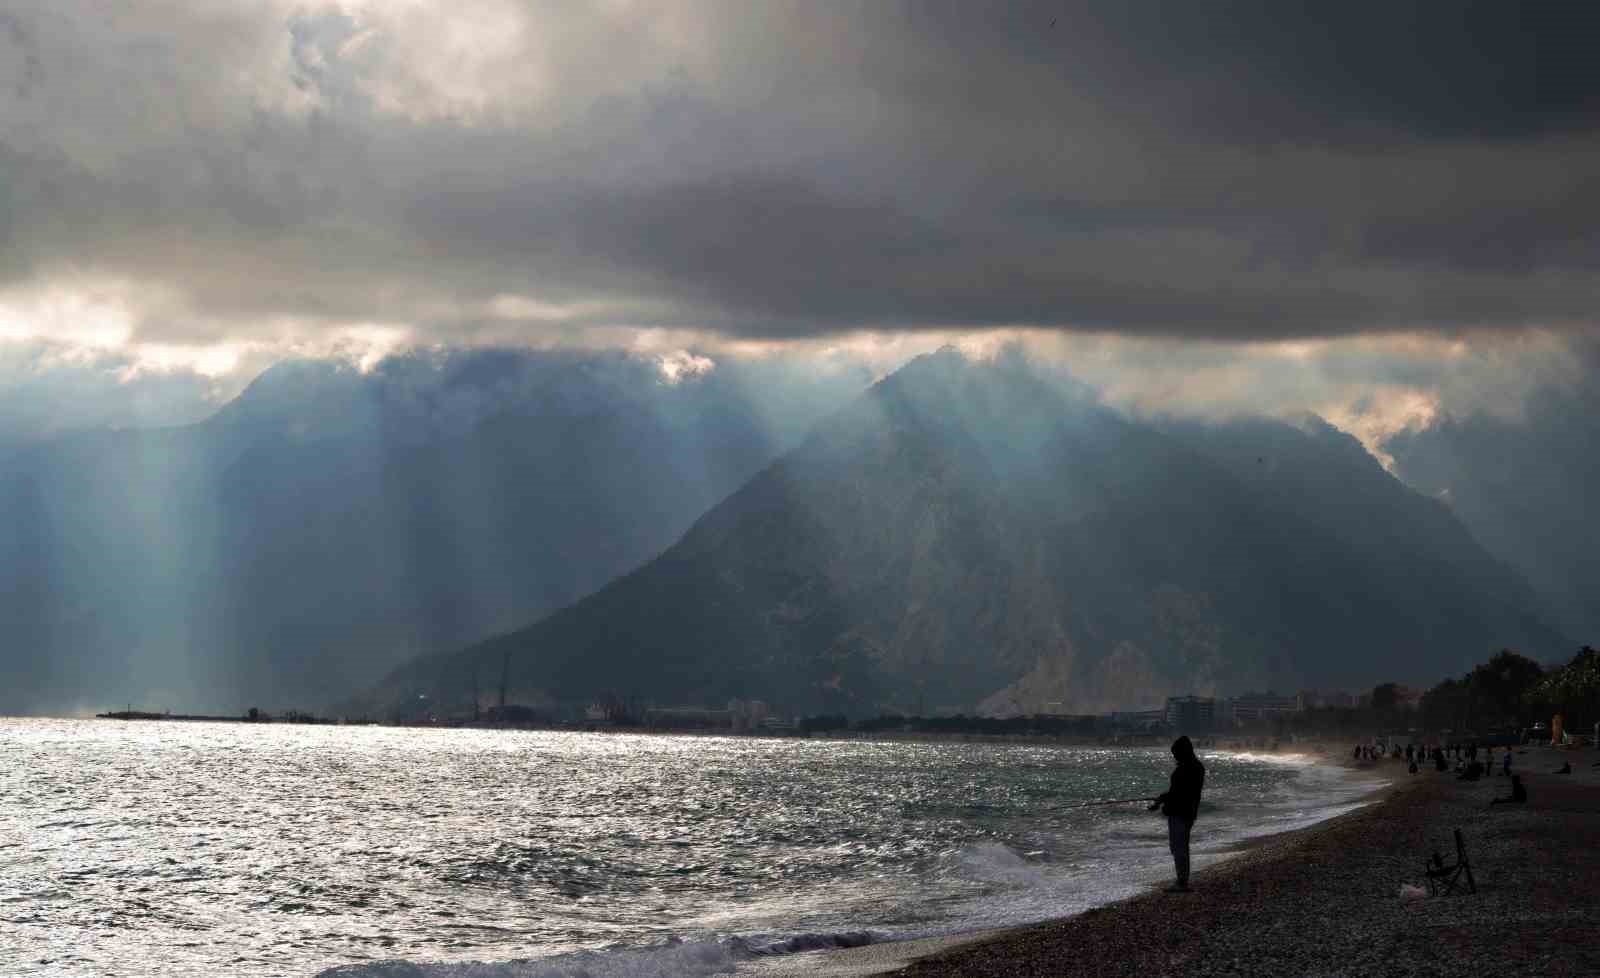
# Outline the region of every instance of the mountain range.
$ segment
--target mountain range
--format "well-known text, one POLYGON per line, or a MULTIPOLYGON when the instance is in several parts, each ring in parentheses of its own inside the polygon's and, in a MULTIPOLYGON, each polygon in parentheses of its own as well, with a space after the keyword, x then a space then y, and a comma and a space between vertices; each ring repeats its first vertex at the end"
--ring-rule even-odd
POLYGON ((1543 657, 1571 644, 1533 612, 1539 601, 1521 576, 1484 550, 1445 504, 1399 483, 1356 440, 1316 419, 1211 423, 1136 420, 1012 356, 981 364, 946 351, 918 358, 857 397, 709 510, 673 546, 597 591, 523 628, 452 653, 425 656, 397 670, 349 708, 377 713, 404 711, 422 695, 437 709, 458 708, 505 674, 513 699, 533 704, 578 703, 605 695, 671 704, 711 704, 754 696, 794 711, 869 713, 884 711, 1081 712, 1155 703, 1168 693, 1369 686, 1379 678, 1428 683, 1503 645, 1543 657))
POLYGON ((818 377, 733 363, 686 376, 653 359, 607 353, 485 352, 392 357, 368 372, 325 361, 286 363, 270 369, 211 419, 177 428, 86 432, 12 450, 0 472, 0 712, 80 712, 127 704, 181 712, 324 707, 420 653, 454 648, 525 624, 594 591, 668 547, 698 517, 790 445, 830 405, 864 387, 868 378, 845 371, 818 377))

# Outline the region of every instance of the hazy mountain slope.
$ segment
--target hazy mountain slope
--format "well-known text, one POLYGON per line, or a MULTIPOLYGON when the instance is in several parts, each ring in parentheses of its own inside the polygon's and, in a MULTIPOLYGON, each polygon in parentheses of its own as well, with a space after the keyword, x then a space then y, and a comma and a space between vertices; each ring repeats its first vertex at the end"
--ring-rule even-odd
POLYGON ((1150 702, 1171 691, 1370 684, 1377 677, 1429 680, 1498 645, 1559 649, 1563 640, 1525 613, 1526 587, 1479 548, 1445 510, 1388 477, 1353 441, 1329 429, 1276 424, 1158 429, 1126 420, 1012 363, 977 365, 948 352, 918 359, 862 396, 701 519, 678 544, 638 571, 528 628, 454 655, 430 657, 396 673, 364 704, 381 708, 425 694, 449 704, 506 665, 515 696, 576 701, 607 692, 665 702, 716 703, 734 696, 756 696, 804 709, 957 708, 1083 710, 1150 702))
MULTIPOLYGON (((1516 419, 1482 413, 1443 418, 1425 430, 1400 432, 1383 446, 1394 457, 1396 473, 1409 484, 1444 501, 1483 544, 1515 566, 1536 589, 1549 618, 1578 640, 1592 642, 1600 633, 1600 455, 1600 393, 1591 386, 1549 386, 1535 391, 1516 419)), ((1600 367, 1600 356, 1590 350, 1584 361, 1600 367)))
POLYGON ((99 708, 132 700, 157 708, 318 707, 353 690, 357 683, 425 650, 454 647, 519 625, 586 594, 670 545, 698 515, 767 462, 855 380, 751 374, 734 364, 668 384, 653 364, 618 355, 486 354, 390 361, 367 376, 328 364, 289 364, 269 371, 236 401, 202 424, 165 430, 92 433, 23 451, 0 472, 0 642, 4 647, 0 711, 99 708))

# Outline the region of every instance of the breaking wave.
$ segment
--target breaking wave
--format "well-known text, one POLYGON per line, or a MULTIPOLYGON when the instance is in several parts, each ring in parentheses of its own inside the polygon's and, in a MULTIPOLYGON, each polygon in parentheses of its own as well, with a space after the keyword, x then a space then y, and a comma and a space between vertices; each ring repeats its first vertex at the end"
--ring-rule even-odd
POLYGON ((815 933, 778 937, 763 937, 694 941, 671 940, 658 946, 574 952, 545 958, 499 962, 450 962, 428 963, 394 960, 339 966, 319 973, 317 978, 693 978, 733 972, 741 962, 798 952, 864 946, 884 939, 885 935, 864 930, 839 933, 815 933))

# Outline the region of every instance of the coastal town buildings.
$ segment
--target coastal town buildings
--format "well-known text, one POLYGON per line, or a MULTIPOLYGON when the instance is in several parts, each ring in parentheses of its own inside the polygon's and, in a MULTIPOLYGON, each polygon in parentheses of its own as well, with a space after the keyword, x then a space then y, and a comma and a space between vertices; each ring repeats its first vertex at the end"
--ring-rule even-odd
POLYGON ((1263 693, 1246 693, 1231 700, 1231 718, 1235 725, 1252 723, 1272 719, 1301 712, 1305 708, 1303 699, 1297 695, 1281 695, 1271 691, 1263 693))
POLYGON ((1215 698, 1190 695, 1167 697, 1164 718, 1167 725, 1175 730, 1191 732, 1209 732, 1216 728, 1217 702, 1215 698))

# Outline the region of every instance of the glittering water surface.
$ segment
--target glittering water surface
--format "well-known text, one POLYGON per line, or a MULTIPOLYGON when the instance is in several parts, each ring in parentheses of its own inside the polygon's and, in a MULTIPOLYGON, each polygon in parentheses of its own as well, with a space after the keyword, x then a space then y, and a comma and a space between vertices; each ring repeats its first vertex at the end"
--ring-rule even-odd
MULTIPOLYGON (((1137 805, 1062 810, 1065 804, 1163 791, 1172 760, 1164 751, 993 744, 860 742, 348 727, 0 719, 0 975, 311 975, 342 965, 345 974, 400 974, 385 959, 436 963, 404 974, 451 973, 453 961, 502 962, 492 974, 702 974, 724 969, 742 955, 839 941, 881 939, 1041 919, 1116 898, 1169 873, 1163 822, 1137 805)), ((1201 753, 1210 771, 1196 844, 1214 853, 1241 837, 1305 824, 1347 807, 1371 785, 1282 757, 1201 753)))

